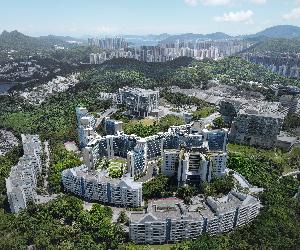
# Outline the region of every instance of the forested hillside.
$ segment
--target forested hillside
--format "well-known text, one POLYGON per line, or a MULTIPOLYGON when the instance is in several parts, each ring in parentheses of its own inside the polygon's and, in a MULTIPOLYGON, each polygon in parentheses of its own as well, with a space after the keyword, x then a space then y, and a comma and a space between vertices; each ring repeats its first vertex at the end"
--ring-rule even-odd
POLYGON ((270 53, 274 56, 284 53, 300 53, 300 38, 295 39, 277 38, 275 39, 267 39, 263 41, 256 44, 246 51, 244 52, 255 53, 264 53, 262 54, 270 53))
POLYGON ((152 80, 153 84, 157 86, 170 86, 174 85, 181 86, 184 88, 188 88, 194 85, 199 87, 202 83, 206 87, 208 80, 216 78, 224 81, 224 83, 228 83, 230 79, 235 79, 237 84, 243 81, 252 81, 261 83, 267 86, 271 84, 278 83, 289 85, 300 85, 299 81, 288 79, 270 71, 262 66, 251 63, 238 57, 230 57, 217 61, 210 60, 202 61, 197 61, 190 58, 182 57, 169 62, 163 63, 148 63, 142 62, 132 59, 116 59, 108 61, 101 65, 95 67, 92 71, 88 72, 88 81, 99 81, 99 78, 104 76, 103 72, 114 71, 112 74, 118 74, 118 72, 127 72, 132 71, 152 80))
POLYGON ((51 48, 55 45, 68 45, 64 41, 56 38, 44 37, 40 38, 27 36, 15 30, 15 31, 10 32, 4 31, 3 32, 0 36, 0 49, 3 50, 32 50, 47 49, 51 48))

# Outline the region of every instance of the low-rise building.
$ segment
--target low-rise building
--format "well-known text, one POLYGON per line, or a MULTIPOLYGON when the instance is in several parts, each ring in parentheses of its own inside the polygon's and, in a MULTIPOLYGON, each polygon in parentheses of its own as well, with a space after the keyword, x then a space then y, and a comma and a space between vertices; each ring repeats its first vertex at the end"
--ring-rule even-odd
POLYGON ((277 137, 276 147, 282 149, 286 151, 288 151, 294 147, 295 146, 300 144, 300 137, 298 137, 292 136, 285 132, 281 131, 279 135, 277 137))
POLYGON ((128 207, 139 207, 143 205, 142 198, 142 184, 134 181, 133 178, 128 177, 124 177, 120 179, 115 179, 108 177, 108 173, 105 171, 90 170, 84 165, 78 167, 70 169, 64 170, 62 173, 62 183, 65 191, 71 192, 88 200, 95 201, 100 201, 100 202, 117 206, 128 207))
POLYGON ((174 198, 170 198, 166 199, 149 201, 147 210, 144 212, 131 213, 130 216, 129 234, 132 241, 136 243, 155 243, 174 242, 182 240, 191 239, 196 238, 202 234, 204 222, 203 218, 196 213, 186 213, 186 209, 181 200, 174 198))
POLYGON ((198 197, 193 197, 191 205, 186 205, 180 200, 175 198, 171 198, 149 201, 146 210, 142 212, 134 212, 130 213, 129 234, 131 240, 136 243, 148 243, 153 244, 169 242, 175 242, 190 239, 194 239, 205 233, 215 235, 230 231, 237 227, 244 225, 252 221, 258 215, 261 205, 259 200, 252 196, 235 191, 231 191, 229 194, 221 198, 208 197, 207 199, 198 199, 198 197))

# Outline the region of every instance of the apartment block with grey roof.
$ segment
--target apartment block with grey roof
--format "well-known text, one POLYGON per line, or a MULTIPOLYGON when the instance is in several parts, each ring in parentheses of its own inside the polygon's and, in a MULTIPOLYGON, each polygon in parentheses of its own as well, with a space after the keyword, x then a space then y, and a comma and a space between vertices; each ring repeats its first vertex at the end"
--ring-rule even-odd
POLYGON ((133 178, 128 177, 124 177, 120 179, 113 179, 109 177, 107 171, 90 170, 84 165, 78 167, 70 169, 64 170, 62 173, 62 183, 64 187, 65 191, 71 192, 88 200, 95 201, 99 201, 103 203, 111 204, 116 206, 129 207, 139 207, 143 205, 142 196, 142 184, 134 181, 133 178))
POLYGON ((256 198, 250 195, 240 193, 232 190, 229 194, 221 198, 208 197, 207 199, 203 198, 199 200, 195 196, 191 205, 186 205, 180 200, 175 198, 171 198, 149 201, 147 209, 143 212, 133 212, 130 214, 129 233, 130 239, 136 243, 147 243, 154 244, 168 242, 175 242, 199 237, 202 233, 207 233, 211 235, 215 235, 231 231, 235 228, 246 224, 252 221, 258 215, 260 208, 260 201, 256 198))
POLYGON ((184 205, 181 200, 174 198, 168 198, 155 201, 149 201, 147 210, 144 212, 133 212, 130 216, 130 230, 129 232, 131 240, 137 243, 155 243, 174 242, 187 239, 195 238, 202 234, 204 222, 201 217, 194 213, 187 214, 185 211, 184 205))

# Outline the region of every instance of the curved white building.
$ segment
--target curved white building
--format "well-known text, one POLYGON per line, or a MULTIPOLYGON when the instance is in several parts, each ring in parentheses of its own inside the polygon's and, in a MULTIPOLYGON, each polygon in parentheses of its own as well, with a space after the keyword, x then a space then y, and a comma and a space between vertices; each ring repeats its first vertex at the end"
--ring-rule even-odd
POLYGON ((133 178, 127 177, 120 179, 111 179, 105 171, 90 171, 86 166, 82 165, 82 166, 70 169, 64 170, 62 173, 62 181, 64 188, 64 190, 85 198, 85 199, 93 201, 99 201, 103 203, 110 204, 117 206, 130 207, 139 207, 143 205, 142 198, 142 183, 135 182, 133 178))
POLYGON ((250 222, 258 215, 261 205, 259 199, 252 196, 234 191, 231 191, 228 195, 218 199, 210 197, 202 200, 197 197, 193 199, 192 205, 185 205, 180 199, 172 198, 149 201, 147 210, 140 212, 133 212, 130 214, 129 233, 131 240, 136 243, 156 243, 175 242, 190 239, 194 239, 205 233, 213 235, 229 232, 235 228, 246 224, 250 222))

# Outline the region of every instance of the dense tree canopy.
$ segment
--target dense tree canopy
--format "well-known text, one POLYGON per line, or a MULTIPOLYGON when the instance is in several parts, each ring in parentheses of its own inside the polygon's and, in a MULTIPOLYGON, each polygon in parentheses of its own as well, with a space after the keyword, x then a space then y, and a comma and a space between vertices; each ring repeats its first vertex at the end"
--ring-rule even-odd
POLYGON ((23 211, 17 216, 6 213, 0 209, 0 245, 2 249, 27 249, 27 246, 33 245, 38 249, 103 249, 116 248, 124 239, 124 233, 118 225, 114 225, 110 221, 112 217, 112 211, 109 207, 105 207, 97 204, 92 207, 91 211, 87 211, 83 209, 83 202, 75 197, 65 196, 42 206, 38 205, 30 205, 27 211, 23 211))

